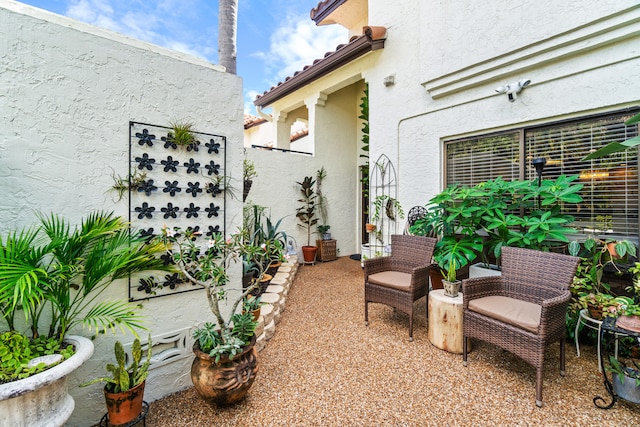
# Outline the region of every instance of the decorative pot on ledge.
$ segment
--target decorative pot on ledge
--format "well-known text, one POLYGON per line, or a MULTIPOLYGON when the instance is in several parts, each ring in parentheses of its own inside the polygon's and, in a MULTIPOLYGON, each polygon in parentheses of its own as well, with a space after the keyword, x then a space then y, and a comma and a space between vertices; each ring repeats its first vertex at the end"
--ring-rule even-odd
POLYGON ((67 360, 53 367, 42 372, 24 379, 0 385, 0 426, 16 426, 43 427, 62 426, 69 418, 74 410, 75 404, 72 396, 68 394, 67 379, 68 375, 74 371, 90 358, 94 350, 93 342, 85 337, 75 336, 67 336, 64 341, 75 346, 75 354, 67 360))

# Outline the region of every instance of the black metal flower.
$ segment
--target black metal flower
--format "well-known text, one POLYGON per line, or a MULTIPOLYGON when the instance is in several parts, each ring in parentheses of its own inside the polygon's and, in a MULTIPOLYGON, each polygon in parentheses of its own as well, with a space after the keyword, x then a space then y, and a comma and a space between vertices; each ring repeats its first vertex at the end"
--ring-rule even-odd
POLYGON ((143 153, 142 157, 135 157, 135 161, 139 163, 138 166, 139 169, 143 169, 152 170, 153 168, 153 164, 155 163, 155 159, 149 157, 147 153, 143 153))
POLYGON ((207 170, 208 171, 208 175, 213 175, 211 174, 219 175, 219 170, 221 165, 217 165, 212 159, 209 164, 204 166, 207 170))
POLYGON ((210 218, 213 216, 218 217, 219 213, 218 213, 220 208, 219 206, 215 206, 214 203, 210 203, 209 207, 205 208, 205 210, 208 214, 208 216, 206 217, 210 218))
POLYGON ((198 173, 198 168, 200 167, 200 163, 195 161, 193 158, 190 158, 189 161, 184 163, 184 166, 187 167, 187 173, 198 173))
POLYGON ((172 156, 168 156, 166 160, 162 160, 161 163, 164 167, 164 172, 170 172, 168 171, 177 172, 177 168, 176 167, 179 163, 179 161, 175 160, 173 160, 172 156))
POLYGON ((138 192, 144 192, 146 196, 150 196, 151 192, 152 192, 158 189, 157 188, 154 184, 154 179, 149 179, 151 180, 143 181, 138 187, 138 192))
POLYGON ((134 212, 138 212, 138 219, 142 219, 145 217, 149 219, 151 219, 155 210, 155 207, 153 207, 149 206, 147 202, 143 202, 142 206, 140 207, 136 207, 134 212))
POLYGON ((161 254, 160 258, 165 266, 173 264, 173 258, 171 254, 170 253, 166 253, 162 255, 161 254))
POLYGON ((165 182, 165 187, 163 188, 163 192, 168 193, 169 193, 171 197, 174 197, 176 192, 181 192, 181 188, 178 187, 178 181, 172 181, 174 182, 166 181, 165 182))
POLYGON ((170 131, 166 137, 161 137, 161 140, 164 141, 164 148, 166 149, 170 148, 175 149, 177 149, 177 145, 174 141, 173 135, 170 131))
MULTIPOLYGON (((197 237, 201 235, 200 228, 200 226, 197 226, 193 227, 189 226, 186 230, 185 235, 187 236, 192 235, 191 240, 195 241, 197 237)), ((197 210, 201 209, 198 206, 197 210)), ((196 217, 199 215, 195 215, 196 217)))
POLYGON ((188 218, 195 217, 197 218, 198 216, 198 212, 200 209, 200 207, 198 207, 194 206, 194 203, 190 203, 189 207, 184 208, 183 210, 187 213, 186 217, 188 218))
POLYGON ((138 142, 140 146, 148 145, 149 147, 153 146, 153 140, 155 140, 155 135, 149 133, 147 129, 143 129, 142 133, 136 133, 135 136, 140 139, 139 140, 138 142))
POLYGON ((155 236, 153 227, 150 228, 145 230, 146 229, 141 229, 139 233, 139 236, 142 238, 146 237, 146 243, 149 243, 155 236))
POLYGON ((165 279, 162 285, 164 287, 168 287, 171 289, 175 289, 179 284, 183 282, 178 273, 176 273, 169 275, 165 275, 164 279, 165 279))
POLYGON ((219 225, 213 226, 209 225, 208 227, 208 231, 204 234, 206 234, 206 236, 213 237, 214 234, 218 235, 221 234, 219 225))
POLYGON ((171 217, 172 218, 177 218, 177 212, 179 211, 179 207, 174 207, 172 203, 170 202, 169 202, 166 207, 161 208, 161 212, 163 212, 164 213, 163 218, 166 219, 171 217))
POLYGON ((215 139, 211 138, 209 142, 204 145, 207 147, 208 147, 208 154, 214 153, 219 154, 220 143, 216 142, 215 139))
POLYGON ((158 286, 154 279, 155 278, 149 277, 145 278, 141 278, 139 281, 139 285, 137 289, 139 291, 143 291, 148 294, 152 293, 153 288, 155 288, 158 286))
POLYGON ((200 141, 196 140, 196 141, 188 145, 187 146, 186 148, 188 152, 192 151, 196 152, 200 151, 199 150, 200 141))
POLYGON ((197 194, 202 192, 203 190, 198 186, 200 186, 200 182, 194 182, 196 183, 188 182, 189 187, 186 191, 187 193, 191 193, 192 197, 197 197, 197 194))
POLYGON ((219 194, 222 192, 220 188, 220 184, 218 183, 208 183, 206 186, 206 192, 209 193, 215 198, 217 194, 219 194))

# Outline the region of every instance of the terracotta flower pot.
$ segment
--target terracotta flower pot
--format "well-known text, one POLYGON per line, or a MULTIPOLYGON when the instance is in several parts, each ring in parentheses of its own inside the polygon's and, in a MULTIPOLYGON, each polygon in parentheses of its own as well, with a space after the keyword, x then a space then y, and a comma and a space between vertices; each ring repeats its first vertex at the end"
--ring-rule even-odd
POLYGON ((303 256, 304 262, 307 263, 311 263, 315 262, 316 253, 317 251, 317 247, 315 246, 302 246, 303 256))
POLYGON ((198 342, 194 343, 193 350, 195 357, 191 369, 191 378, 195 388, 202 398, 209 402, 222 406, 236 403, 243 399, 253 384, 258 371, 258 363, 257 352, 254 346, 256 338, 255 335, 250 344, 244 348, 242 352, 238 354, 231 360, 227 357, 222 358, 217 364, 215 358, 201 351, 198 342))
POLYGON ((144 389, 146 381, 145 381, 126 391, 117 393, 112 393, 107 391, 107 385, 104 389, 104 393, 107 409, 109 425, 120 425, 129 423, 137 418, 141 414, 144 394, 144 389))

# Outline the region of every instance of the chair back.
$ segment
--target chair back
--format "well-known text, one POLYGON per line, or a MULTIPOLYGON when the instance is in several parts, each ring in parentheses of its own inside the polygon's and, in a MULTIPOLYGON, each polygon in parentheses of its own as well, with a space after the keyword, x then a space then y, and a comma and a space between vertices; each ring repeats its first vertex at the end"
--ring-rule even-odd
POLYGON ((436 239, 424 236, 404 235, 391 235, 391 256, 396 263, 412 267, 421 266, 431 264, 431 260, 436 242, 436 239))
POLYGON ((559 291, 567 290, 572 282, 574 277, 579 258, 572 256, 551 252, 544 252, 536 250, 512 247, 502 247, 502 278, 509 283, 521 283, 532 291, 536 288, 559 291))

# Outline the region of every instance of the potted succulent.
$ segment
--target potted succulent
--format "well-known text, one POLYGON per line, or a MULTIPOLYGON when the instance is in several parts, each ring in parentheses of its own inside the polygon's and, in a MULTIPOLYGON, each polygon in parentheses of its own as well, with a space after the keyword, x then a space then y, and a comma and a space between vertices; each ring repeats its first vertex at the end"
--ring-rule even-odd
POLYGON ((244 229, 226 239, 218 233, 203 241, 199 231, 187 230, 183 231, 176 227, 172 229, 164 228, 161 237, 167 246, 169 254, 185 278, 194 284, 202 287, 216 323, 207 322, 195 329, 193 335, 196 341, 193 349, 195 356, 191 370, 191 378, 195 388, 206 401, 222 405, 232 404, 241 400, 249 390, 257 374, 258 359, 255 347, 255 331, 258 323, 250 312, 237 313, 239 306, 258 285, 263 274, 268 254, 265 247, 250 245, 248 231, 244 229), (249 285, 231 300, 229 268, 232 262, 247 261, 257 270, 257 274, 252 278, 249 285), (225 302, 228 310, 223 312, 225 302))
POLYGON ((243 301, 243 313, 247 312, 251 313, 254 321, 258 321, 260 314, 262 304, 260 296, 247 295, 243 301))
POLYGON ((460 289, 461 281, 457 280, 457 270, 467 265, 474 260, 482 249, 482 240, 480 236, 470 237, 456 238, 448 236, 440 240, 436 245, 434 251, 434 258, 443 275, 443 284, 445 296, 456 297, 460 289))
POLYGON ((151 358, 152 348, 151 338, 149 334, 146 359, 141 364, 143 351, 140 340, 136 337, 132 345, 132 359, 130 365, 126 367, 126 355, 122 342, 116 341, 114 349, 116 364, 107 364, 105 369, 111 373, 113 377, 100 377, 84 383, 79 386, 83 387, 100 382, 105 382, 104 393, 108 417, 108 424, 113 425, 121 425, 129 423, 137 419, 142 414, 144 390, 151 358))
POLYGON ((134 330, 142 327, 137 305, 124 301, 102 301, 99 296, 116 280, 153 271, 173 271, 156 256, 165 252, 165 247, 160 242, 147 244, 147 239, 131 231, 126 220, 107 212, 96 212, 91 214, 75 228, 58 215, 39 215, 40 224, 9 233, 5 239, 0 239, 0 310, 6 325, 0 325, 0 333, 9 332, 12 338, 4 344, 20 346, 9 348, 13 355, 44 356, 48 353, 60 352, 65 360, 44 371, 44 364, 36 364, 36 369, 20 370, 15 379, 0 385, 0 411, 10 425, 63 425, 73 410, 73 400, 67 392, 66 377, 93 354, 93 343, 86 338, 67 334, 82 325, 96 332, 120 329, 134 330), (24 345, 26 335, 20 332, 17 316, 23 317, 30 334, 29 340, 31 353, 24 345), (69 346, 76 348, 73 356, 67 358, 69 346))
POLYGON ((321 236, 322 240, 331 240, 331 233, 327 230, 331 229, 329 225, 320 225, 317 227, 318 231, 318 232, 321 236))
POLYGON ((296 182, 300 187, 301 198, 297 200, 302 204, 296 211, 296 217, 300 222, 299 226, 305 229, 307 233, 307 245, 302 247, 303 255, 305 263, 311 263, 315 262, 317 247, 311 245, 311 228, 319 222, 315 212, 316 206, 316 194, 314 190, 315 181, 312 177, 308 176, 303 179, 303 182, 296 182))

